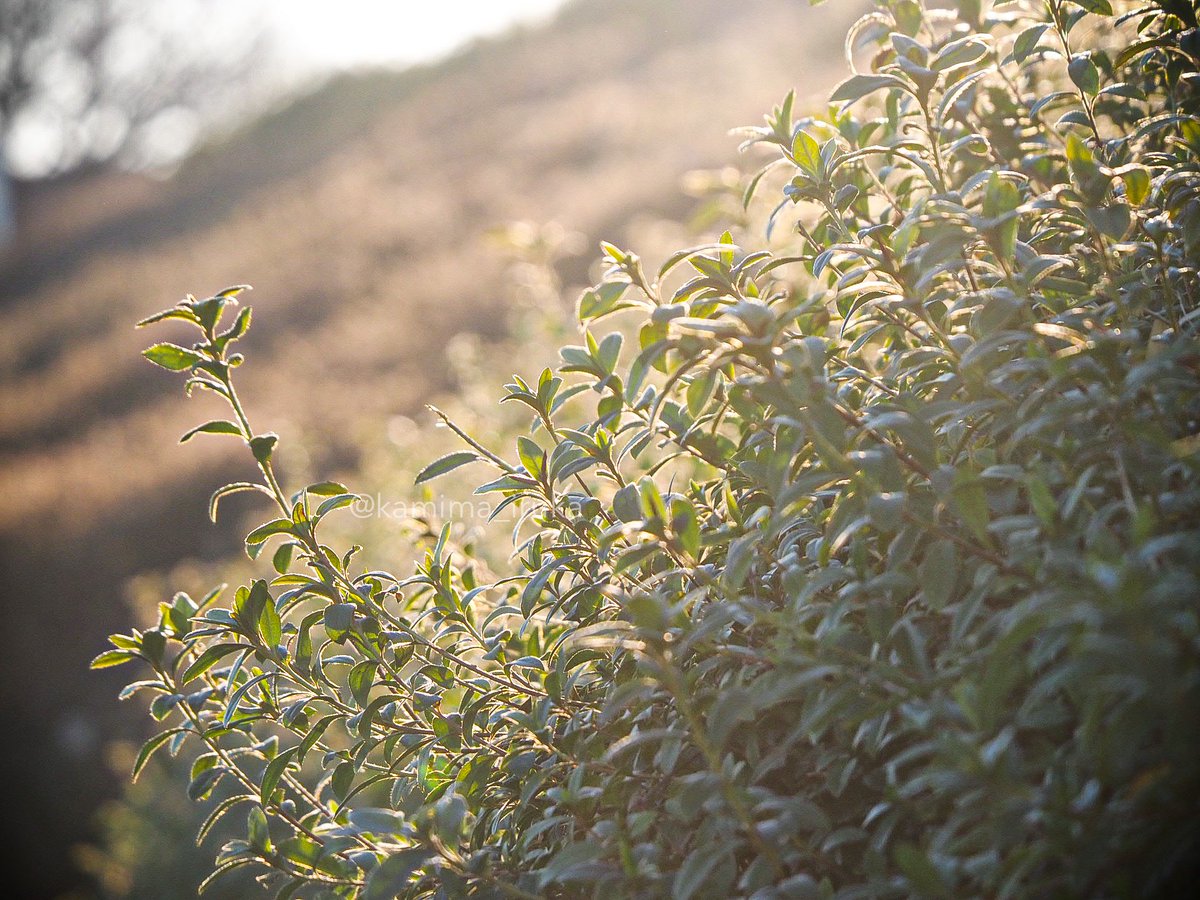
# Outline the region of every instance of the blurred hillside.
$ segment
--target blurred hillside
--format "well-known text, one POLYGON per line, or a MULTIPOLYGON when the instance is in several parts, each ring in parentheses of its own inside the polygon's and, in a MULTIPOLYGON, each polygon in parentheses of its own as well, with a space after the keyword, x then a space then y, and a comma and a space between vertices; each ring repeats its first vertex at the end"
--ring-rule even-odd
POLYGON ((0 700, 5 724, 4 770, 12 774, 11 805, 27 812, 7 846, 10 857, 24 859, 40 897, 73 883, 60 848, 88 833, 90 810, 115 788, 103 764, 102 745, 137 714, 112 700, 124 671, 105 679, 85 670, 107 634, 128 622, 122 586, 135 572, 172 566, 197 544, 213 560, 238 547, 236 530, 207 523, 204 502, 214 486, 244 470, 232 442, 202 438, 178 447, 177 436, 215 410, 202 398, 181 402, 178 379, 154 371, 138 354, 148 341, 131 323, 183 296, 249 280, 257 319, 240 385, 253 419, 321 451, 305 464, 328 475, 356 469, 356 436, 398 414, 411 414, 452 382, 444 347, 459 332, 497 336, 505 322, 503 264, 484 237, 490 228, 517 219, 558 222, 586 236, 587 250, 558 273, 567 284, 584 282, 597 240, 623 241, 636 217, 683 215, 690 203, 679 187, 682 173, 735 161, 731 125, 756 122, 791 87, 815 97, 843 76, 839 39, 856 4, 811 9, 799 0, 593 0, 573 4, 549 26, 476 45, 441 64, 407 72, 345 77, 194 156, 169 180, 103 173, 19 188, 22 235, 0 264, 0 576, 5 634, 0 700))

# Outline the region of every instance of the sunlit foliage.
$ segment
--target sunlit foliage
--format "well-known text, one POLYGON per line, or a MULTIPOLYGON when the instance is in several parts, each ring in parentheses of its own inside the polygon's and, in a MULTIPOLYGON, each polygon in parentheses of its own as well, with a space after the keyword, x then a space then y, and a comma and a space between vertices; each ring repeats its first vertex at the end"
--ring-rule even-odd
POLYGON ((462 432, 463 449, 428 464, 418 482, 470 464, 493 470, 478 491, 519 510, 511 572, 497 576, 455 548, 447 528, 411 574, 361 570, 351 549, 323 544, 321 522, 356 499, 339 483, 285 489, 276 472, 276 436, 253 430, 233 385, 247 308, 225 329, 239 288, 161 312, 200 330, 194 347, 156 344, 146 356, 227 400, 232 414, 188 434, 228 434, 246 442, 262 478, 216 491, 259 491, 275 511, 245 539, 254 559, 270 544, 274 573, 229 593, 164 602, 157 627, 117 637, 95 665, 148 662, 152 714, 165 728, 143 748, 137 767, 159 748, 194 756, 189 793, 196 800, 223 786, 211 816, 246 819, 245 837, 224 846, 213 874, 253 865, 279 896, 550 896, 643 897, 1142 896, 1164 888, 1197 853, 1200 723, 1200 540, 1200 289, 1195 270, 1200 232, 1195 16, 1189 4, 1111 5, 1105 0, 958 4, 946 10, 893 0, 859 21, 847 44, 858 71, 835 91, 827 115, 799 119, 790 95, 746 141, 775 156, 745 194, 783 188, 768 229, 796 225, 794 253, 737 246, 728 235, 648 269, 634 253, 605 244, 603 279, 579 299, 582 344, 562 348, 559 369, 507 384, 503 400, 528 407, 532 427, 506 455, 462 432))

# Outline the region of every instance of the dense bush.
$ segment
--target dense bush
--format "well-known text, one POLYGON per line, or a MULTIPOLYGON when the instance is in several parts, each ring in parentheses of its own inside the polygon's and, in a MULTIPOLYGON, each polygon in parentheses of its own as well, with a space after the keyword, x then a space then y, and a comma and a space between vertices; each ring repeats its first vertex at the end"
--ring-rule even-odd
POLYGON ((795 120, 791 96, 748 139, 776 154, 746 195, 786 180, 772 223, 795 220, 799 238, 782 253, 738 247, 728 238, 671 256, 652 278, 636 255, 605 245, 605 277, 579 300, 585 344, 563 348, 561 368, 509 384, 503 399, 528 406, 534 422, 510 461, 462 433, 464 449, 429 464, 420 481, 472 462, 494 470, 479 492, 519 510, 512 574, 496 575, 454 547, 447 528, 408 577, 355 568, 355 553, 324 545, 318 526, 355 497, 338 483, 286 491, 277 476, 275 435, 253 431, 231 381, 250 310, 219 331, 238 289, 183 303, 148 320, 181 319, 202 332, 193 348, 159 343, 146 356, 227 400, 234 415, 193 431, 243 438, 263 478, 218 490, 264 493, 276 515, 245 539, 252 558, 273 541, 276 576, 236 589, 229 607, 177 595, 152 629, 116 636, 97 667, 143 659, 153 673, 127 690, 152 692, 151 715, 170 725, 141 750, 138 767, 160 747, 194 753, 189 795, 201 800, 222 784, 212 817, 245 817, 247 835, 222 849, 214 874, 253 864, 280 896, 671 896, 675 897, 1142 896, 1169 888, 1198 853, 1200 759, 1200 360, 1198 40, 1193 6, 1173 0, 1115 12, 1107 0, 995 3, 966 0, 947 10, 891 0, 854 26, 848 55, 872 47, 868 66, 836 89, 828 117, 795 120))

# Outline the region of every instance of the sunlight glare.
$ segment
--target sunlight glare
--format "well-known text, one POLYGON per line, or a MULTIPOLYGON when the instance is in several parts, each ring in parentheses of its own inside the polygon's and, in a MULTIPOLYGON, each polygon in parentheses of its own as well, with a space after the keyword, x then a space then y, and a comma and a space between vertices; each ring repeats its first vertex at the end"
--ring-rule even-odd
POLYGON ((444 55, 473 38, 501 31, 513 24, 535 21, 549 15, 562 5, 563 0, 444 0, 435 4, 413 0, 345 0, 332 4, 325 0, 268 0, 272 24, 296 66, 314 70, 372 65, 401 65, 427 61, 444 55))

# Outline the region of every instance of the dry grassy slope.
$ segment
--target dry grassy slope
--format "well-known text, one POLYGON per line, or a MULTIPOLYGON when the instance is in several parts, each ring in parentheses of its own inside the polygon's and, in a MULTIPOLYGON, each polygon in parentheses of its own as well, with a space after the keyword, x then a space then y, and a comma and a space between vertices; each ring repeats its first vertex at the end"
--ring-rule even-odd
POLYGON ((856 3, 810 9, 802 0, 583 0, 549 26, 481 45, 447 63, 414 73, 346 79, 207 150, 167 183, 108 176, 37 192, 24 212, 32 228, 20 256, 0 272, 0 549, 5 654, 0 655, 0 703, 9 740, 0 746, 0 769, 21 773, 9 802, 29 813, 9 849, 32 870, 62 872, 60 844, 37 835, 81 836, 89 815, 78 799, 113 789, 98 748, 114 729, 116 676, 87 674, 86 661, 127 618, 119 585, 137 570, 169 566, 186 555, 220 557, 238 537, 204 522, 203 502, 218 479, 238 472, 232 441, 205 438, 176 447, 180 432, 220 411, 206 400, 181 401, 177 378, 155 371, 137 355, 149 338, 130 323, 184 295, 250 280, 257 320, 241 382, 253 419, 329 452, 314 468, 354 464, 352 435, 396 412, 411 411, 448 380, 443 346, 457 331, 498 332, 505 294, 500 263, 483 238, 489 228, 514 219, 558 220, 589 238, 622 241, 638 213, 683 213, 679 179, 688 169, 725 164, 735 155, 729 127, 755 121, 792 86, 814 99, 841 77, 840 37, 856 3))
MULTIPOLYGON (((336 435, 348 420, 413 407, 441 378, 440 344, 461 328, 490 330, 497 315, 497 264, 480 239, 486 228, 512 218, 558 219, 593 238, 621 236, 623 219, 639 209, 669 208, 677 199, 680 172, 731 158, 730 125, 756 120, 790 86, 824 89, 841 71, 824 23, 845 11, 811 10, 799 3, 644 2, 619 3, 603 20, 584 5, 550 29, 486 46, 407 87, 396 101, 381 97, 377 117, 289 177, 233 186, 237 198, 210 215, 182 209, 192 227, 175 228, 167 217, 160 237, 135 233, 137 243, 107 240, 104 253, 83 253, 0 311, 0 489, 9 500, 0 510, 0 529, 22 526, 52 510, 58 528, 87 528, 132 493, 154 492, 186 470, 223 459, 228 445, 204 441, 173 451, 176 432, 205 413, 197 403, 180 404, 169 376, 155 374, 136 356, 146 337, 129 330, 132 320, 190 291, 199 293, 247 279, 255 284, 260 339, 243 379, 259 418, 336 435)), ((268 145, 251 130, 163 189, 184 208, 226 191, 221 174, 236 182, 318 128, 338 132, 337 108, 328 119, 262 129, 268 145), (200 183, 204 196, 189 196, 188 177, 200 183)), ((121 221, 117 215, 104 224, 119 236, 121 221)))

